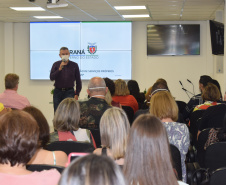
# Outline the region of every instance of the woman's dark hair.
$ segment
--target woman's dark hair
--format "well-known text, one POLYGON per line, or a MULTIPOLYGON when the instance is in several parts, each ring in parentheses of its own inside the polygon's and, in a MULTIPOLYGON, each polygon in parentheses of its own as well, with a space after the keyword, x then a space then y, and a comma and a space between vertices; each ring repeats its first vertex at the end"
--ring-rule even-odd
POLYGON ((163 83, 160 81, 156 82, 155 82, 152 87, 151 92, 151 96, 152 96, 157 92, 159 91, 157 90, 161 91, 163 89, 170 92, 168 87, 166 83, 163 83))
POLYGON ((79 158, 72 162, 64 171, 59 182, 59 185, 125 185, 125 183, 123 175, 119 167, 113 160, 106 156, 99 156, 92 154, 79 158))
POLYGON ((222 96, 221 89, 220 85, 218 81, 214 79, 211 79, 213 80, 209 83, 212 83, 217 86, 218 89, 220 93, 221 100, 222 100, 222 96))
POLYGON ((16 110, 3 114, 0 118, 0 164, 9 164, 9 162, 11 166, 19 165, 20 164, 25 165, 28 163, 35 153, 38 146, 39 130, 37 123, 33 117, 29 114, 23 111, 16 110))
POLYGON ((115 90, 115 85, 114 81, 108 78, 103 78, 106 84, 106 88, 107 86, 111 94, 111 96, 114 96, 115 90))
POLYGON ((50 137, 50 131, 48 123, 45 117, 41 111, 35 107, 31 106, 29 106, 22 109, 26 112, 27 112, 34 117, 34 118, 38 124, 40 132, 39 137, 39 143, 40 147, 45 147, 49 141, 50 137))
POLYGON ((200 78, 199 83, 203 84, 204 88, 208 83, 209 82, 213 81, 211 80, 213 79, 209 76, 207 75, 204 75, 200 76, 200 78))
POLYGON ((127 84, 128 88, 130 92, 130 95, 133 95, 138 102, 141 102, 141 98, 139 85, 138 85, 137 81, 133 80, 129 80, 127 84))

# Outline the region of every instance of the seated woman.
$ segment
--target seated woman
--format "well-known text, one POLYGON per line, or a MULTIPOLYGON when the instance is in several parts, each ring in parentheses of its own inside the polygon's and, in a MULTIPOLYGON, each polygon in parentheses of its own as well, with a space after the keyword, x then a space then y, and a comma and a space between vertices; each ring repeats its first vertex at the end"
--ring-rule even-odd
POLYGON ((50 142, 59 141, 75 141, 92 143, 96 149, 96 145, 91 133, 90 130, 86 129, 79 128, 80 111, 80 107, 78 102, 73 98, 65 98, 59 105, 55 113, 53 121, 54 127, 57 131, 50 134, 50 142))
POLYGON ((33 117, 36 121, 38 124, 40 133, 39 136, 39 143, 38 148, 35 154, 32 158, 28 163, 29 164, 45 164, 54 165, 65 166, 66 162, 67 164, 67 158, 68 160, 66 153, 65 153, 61 151, 50 151, 42 149, 47 145, 48 141, 49 143, 50 134, 49 127, 48 123, 46 119, 40 110, 32 106, 28 106, 27 108, 26 106, 23 110, 33 116, 33 117))
POLYGON ((163 79, 161 78, 157 80, 153 85, 153 86, 149 88, 147 94, 146 92, 147 97, 150 97, 147 99, 148 101, 147 103, 148 107, 147 109, 139 109, 134 115, 134 121, 139 115, 149 113, 150 105, 150 100, 153 95, 158 92, 163 90, 164 91, 169 91, 166 81, 163 79))
POLYGON ((155 83, 154 82, 153 86, 149 87, 149 88, 146 93, 145 96, 145 100, 147 110, 148 109, 150 105, 150 100, 153 92, 158 89, 165 89, 169 90, 166 80, 162 78, 158 78, 160 79, 157 79, 155 83), (154 88, 154 89, 151 88, 155 87, 154 88))
POLYGON ((18 185, 38 185, 42 184, 49 185, 56 185, 58 182, 60 177, 60 173, 55 169, 38 172, 37 171, 33 172, 26 170, 26 165, 30 160, 35 153, 38 145, 39 131, 38 125, 32 116, 25 112, 16 110, 6 113, 0 117, 0 178, 1 184, 18 185))
POLYGON ((113 101, 118 102, 123 106, 131 106, 129 107, 133 108, 134 113, 138 110, 139 106, 138 108, 138 103, 136 99, 135 100, 134 96, 130 95, 130 93, 127 86, 125 81, 121 79, 119 79, 115 81, 115 93, 113 97, 112 96, 113 101))
POLYGON ((221 99, 221 95, 217 86, 212 83, 208 83, 207 86, 205 86, 201 96, 202 96, 203 101, 204 99, 204 104, 198 105, 194 108, 193 112, 197 110, 206 110, 208 107, 220 104, 220 103, 217 102, 221 99))
POLYGON ((92 153, 96 154, 101 155, 106 155, 110 157, 115 160, 118 165, 123 165, 126 146, 127 144, 127 138, 130 126, 126 113, 121 109, 116 107, 111 108, 106 110, 101 118, 100 123, 100 128, 101 142, 102 148, 97 149, 92 153))
POLYGON ((120 103, 119 103, 112 101, 112 97, 110 91, 108 90, 105 96, 105 100, 108 104, 108 105, 121 108, 121 107, 120 103))
POLYGON ((163 123, 163 124, 166 128, 168 135, 169 142, 174 145, 179 149, 181 155, 182 173, 182 178, 185 183, 186 181, 186 168, 185 164, 186 154, 187 154, 190 143, 189 136, 189 132, 188 128, 185 124, 176 122, 178 118, 178 107, 174 99, 169 91, 160 91, 156 93, 151 97, 150 106, 150 111, 151 115, 153 115, 159 118, 163 123))
POLYGON ((172 185, 185 184, 185 183, 177 181, 173 168, 171 161, 169 142, 168 142, 166 130, 163 125, 159 119, 149 114, 145 114, 138 117, 134 122, 130 130, 128 138, 128 142, 123 170, 124 171, 125 179, 129 185, 172 185))
POLYGON ((123 174, 122 173, 119 167, 115 164, 113 160, 105 156, 98 156, 93 154, 83 157, 79 158, 72 162, 64 171, 59 182, 59 185, 126 185, 123 174))

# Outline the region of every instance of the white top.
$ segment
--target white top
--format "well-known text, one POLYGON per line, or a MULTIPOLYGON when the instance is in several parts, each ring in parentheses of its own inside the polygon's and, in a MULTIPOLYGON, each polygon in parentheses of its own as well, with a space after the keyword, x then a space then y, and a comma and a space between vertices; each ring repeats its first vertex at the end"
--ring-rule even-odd
POLYGON ((77 131, 73 131, 73 133, 77 141, 82 141, 87 142, 87 140, 90 144, 91 142, 89 136, 87 134, 87 129, 85 129, 79 128, 77 131))
POLYGON ((178 181, 178 184, 181 185, 188 185, 188 184, 181 181, 178 181))

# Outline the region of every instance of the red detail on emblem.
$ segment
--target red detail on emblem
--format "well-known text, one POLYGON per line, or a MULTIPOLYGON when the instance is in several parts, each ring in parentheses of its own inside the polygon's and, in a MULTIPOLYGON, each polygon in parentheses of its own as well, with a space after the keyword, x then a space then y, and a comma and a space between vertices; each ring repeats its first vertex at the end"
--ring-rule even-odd
POLYGON ((95 53, 95 46, 89 46, 89 49, 90 53, 95 53))

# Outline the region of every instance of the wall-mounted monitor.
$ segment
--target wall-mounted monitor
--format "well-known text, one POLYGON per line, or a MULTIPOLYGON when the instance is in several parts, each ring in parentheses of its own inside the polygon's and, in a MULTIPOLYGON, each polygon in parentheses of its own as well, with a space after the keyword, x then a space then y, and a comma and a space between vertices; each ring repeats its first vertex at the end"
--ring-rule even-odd
POLYGON ((126 80, 131 79, 131 63, 132 59, 131 55, 132 49, 132 22, 30 22, 30 79, 37 80, 42 80, 49 79, 50 72, 53 62, 60 60, 59 51, 62 46, 68 47, 70 52, 70 59, 78 64, 80 69, 81 79, 88 80, 94 76, 107 77, 113 79, 117 79, 121 78, 126 80))
POLYGON ((211 43, 212 49, 212 54, 217 55, 225 54, 224 53, 224 24, 222 23, 210 20, 209 22, 210 28, 211 43))
POLYGON ((178 55, 200 55, 200 25, 198 24, 175 24, 173 25, 147 25, 147 55, 173 55, 171 56, 178 55))

